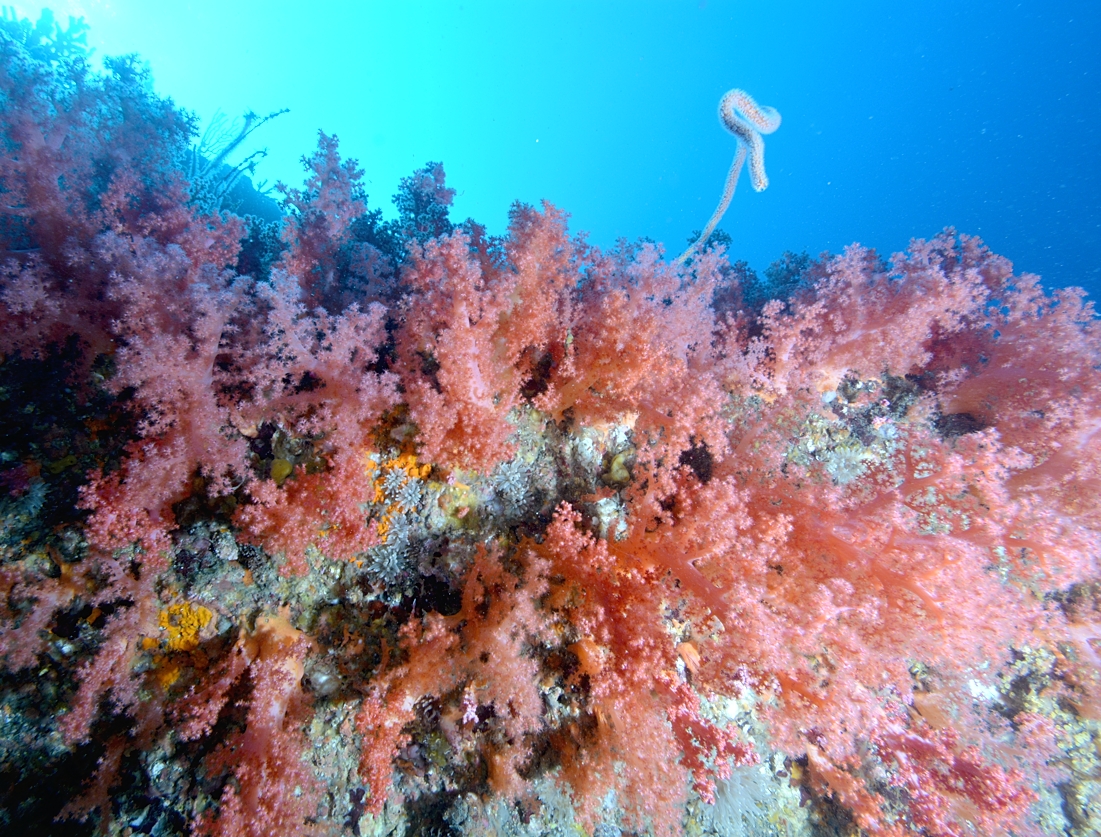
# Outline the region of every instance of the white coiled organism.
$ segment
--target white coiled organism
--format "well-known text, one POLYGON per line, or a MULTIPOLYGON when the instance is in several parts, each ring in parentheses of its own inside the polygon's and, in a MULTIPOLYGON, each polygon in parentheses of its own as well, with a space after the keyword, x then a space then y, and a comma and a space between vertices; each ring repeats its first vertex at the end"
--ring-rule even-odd
POLYGON ((764 161, 764 143, 762 135, 772 133, 780 126, 781 116, 774 108, 761 106, 744 90, 734 89, 727 92, 720 101, 719 114, 722 123, 738 140, 737 151, 727 176, 722 197, 716 209, 699 237, 675 260, 678 264, 683 263, 708 239, 723 216, 732 199, 740 172, 747 158, 749 162, 750 178, 754 189, 759 192, 767 188, 768 182, 764 161))

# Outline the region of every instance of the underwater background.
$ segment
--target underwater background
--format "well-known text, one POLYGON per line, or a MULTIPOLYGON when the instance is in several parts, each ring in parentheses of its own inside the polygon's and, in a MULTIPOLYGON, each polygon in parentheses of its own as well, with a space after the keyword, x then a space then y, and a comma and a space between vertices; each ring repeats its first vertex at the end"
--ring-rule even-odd
POLYGON ((1094 836, 1101 822, 1101 326, 1092 297, 1101 284, 1099 9, 1088 3, 706 3, 52 3, 0 7, 0 834, 419 837, 532 836, 847 837, 1094 836))
POLYGON ((85 1, 15 4, 29 18, 48 5, 60 19, 81 14, 90 26, 87 43, 101 56, 138 53, 151 67, 156 90, 201 119, 290 109, 250 140, 270 151, 255 177, 295 185, 318 128, 340 137, 344 151, 361 162, 371 206, 393 216, 390 199, 400 179, 430 161, 443 161, 456 194, 453 219, 473 218, 495 235, 504 231, 511 202, 549 200, 571 214, 571 229, 587 231, 598 247, 644 236, 677 253, 715 208, 734 144, 715 116, 720 95, 736 86, 783 114, 783 127, 767 140, 770 189, 757 196, 743 184, 721 228, 732 235, 730 255, 761 271, 784 252, 835 253, 854 241, 888 255, 947 226, 982 237, 988 246, 1051 285, 1099 288, 1101 268, 1101 5, 1084 0, 901 3, 686 0, 627 2, 254 2, 85 1))

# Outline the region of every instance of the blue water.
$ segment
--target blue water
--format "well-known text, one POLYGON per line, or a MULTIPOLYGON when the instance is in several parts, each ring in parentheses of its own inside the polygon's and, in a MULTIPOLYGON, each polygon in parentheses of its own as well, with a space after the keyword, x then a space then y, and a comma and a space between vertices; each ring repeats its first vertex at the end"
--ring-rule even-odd
POLYGON ((859 241, 889 254, 948 225, 980 236, 1022 270, 1041 274, 1049 285, 1078 284, 1101 291, 1101 2, 998 2, 720 2, 362 2, 305 4, 285 2, 89 0, 15 4, 18 13, 36 19, 42 6, 85 16, 97 57, 137 51, 150 63, 158 90, 207 121, 219 110, 229 115, 291 108, 253 137, 270 152, 257 177, 299 184, 301 155, 314 149, 318 128, 340 135, 343 151, 364 167, 372 205, 388 211, 399 179, 430 160, 442 161, 458 194, 452 220, 471 217, 502 233, 511 201, 550 201, 572 213, 572 227, 604 247, 621 237, 660 240, 674 256, 714 210, 736 144, 715 115, 723 92, 737 86, 781 112, 784 124, 765 143, 770 189, 757 195, 744 178, 721 227, 732 236, 732 255, 761 270, 785 250, 819 253, 859 241))

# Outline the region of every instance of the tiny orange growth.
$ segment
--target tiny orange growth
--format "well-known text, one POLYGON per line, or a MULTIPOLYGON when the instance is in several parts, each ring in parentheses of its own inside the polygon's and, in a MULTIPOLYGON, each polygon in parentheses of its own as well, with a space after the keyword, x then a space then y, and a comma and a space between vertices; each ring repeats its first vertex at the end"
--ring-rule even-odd
POLYGON ((417 465, 417 457, 413 454, 402 454, 397 457, 387 461, 384 466, 391 470, 401 470, 411 477, 424 479, 430 474, 432 467, 430 464, 417 465))
POLYGON ((167 688, 174 684, 179 679, 181 672, 179 665, 174 663, 162 667, 157 670, 157 678, 163 688, 167 688))
POLYGON ((213 612, 202 606, 193 606, 188 602, 171 604, 159 613, 159 625, 166 634, 165 643, 169 651, 191 651, 198 647, 198 633, 213 619, 213 612))
MULTIPOLYGON (((365 468, 368 474, 375 474, 372 485, 374 492, 371 503, 380 505, 386 502, 385 482, 388 475, 394 472, 405 473, 406 479, 427 479, 433 467, 430 463, 418 464, 416 454, 402 453, 379 464, 369 456, 364 457, 365 468)), ((378 521, 376 532, 382 543, 386 543, 388 530, 391 526, 391 515, 404 509, 397 503, 390 503, 384 510, 378 521)))
POLYGON ((389 513, 384 513, 377 526, 377 533, 382 543, 385 543, 387 539, 387 534, 391 525, 389 513))

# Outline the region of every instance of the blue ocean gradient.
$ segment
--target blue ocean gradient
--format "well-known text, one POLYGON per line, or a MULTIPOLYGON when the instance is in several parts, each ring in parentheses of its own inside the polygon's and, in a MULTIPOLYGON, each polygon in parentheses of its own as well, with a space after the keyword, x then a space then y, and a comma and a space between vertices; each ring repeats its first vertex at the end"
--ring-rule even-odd
POLYGON ((735 144, 716 118, 719 98, 739 86, 783 115, 783 125, 765 141, 770 189, 757 195, 744 178, 720 227, 732 236, 731 255, 761 270, 785 251, 836 252, 856 240, 887 255, 948 226, 979 236, 1023 270, 1041 274, 1049 285, 1077 284, 1101 291, 1101 3, 1034 0, 1019 2, 723 2, 719 0, 603 2, 262 2, 55 1, 15 4, 16 12, 36 20, 42 7, 85 17, 97 58, 136 51, 151 65, 157 90, 208 122, 214 115, 291 110, 253 135, 255 146, 270 149, 257 177, 300 184, 300 156, 314 150, 318 128, 339 135, 344 153, 360 160, 372 205, 394 215, 390 200, 400 179, 428 161, 442 161, 457 195, 452 220, 474 217, 496 235, 504 231, 511 202, 548 200, 571 213, 573 230, 586 230, 594 244, 611 247, 619 237, 661 241, 672 259, 705 224, 720 196, 735 144))

